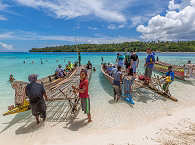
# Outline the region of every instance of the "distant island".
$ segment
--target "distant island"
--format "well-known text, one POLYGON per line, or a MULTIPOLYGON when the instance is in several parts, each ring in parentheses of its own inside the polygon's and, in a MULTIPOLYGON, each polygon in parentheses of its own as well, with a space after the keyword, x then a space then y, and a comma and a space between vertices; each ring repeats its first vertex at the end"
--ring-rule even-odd
POLYGON ((117 52, 128 51, 136 49, 137 52, 145 51, 145 49, 149 47, 153 49, 154 51, 165 52, 195 52, 195 41, 179 41, 175 42, 171 41, 152 41, 148 42, 136 41, 134 42, 125 42, 121 43, 103 44, 86 44, 70 45, 66 45, 50 47, 40 48, 33 48, 28 52, 78 52, 76 51, 85 52, 117 52))

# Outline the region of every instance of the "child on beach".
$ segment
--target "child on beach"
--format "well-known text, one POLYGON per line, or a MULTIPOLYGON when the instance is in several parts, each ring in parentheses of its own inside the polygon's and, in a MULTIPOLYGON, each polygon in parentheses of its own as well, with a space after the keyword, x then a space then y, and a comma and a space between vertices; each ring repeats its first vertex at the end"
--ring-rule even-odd
POLYGON ((12 82, 15 80, 14 76, 11 74, 9 78, 9 81, 12 82))
POLYGON ((122 93, 125 98, 123 99, 126 101, 132 104, 135 104, 132 98, 132 94, 131 96, 132 92, 132 88, 135 78, 133 75, 133 74, 128 73, 128 74, 124 76, 123 81, 123 89, 122 87, 123 92, 124 93, 122 93))
POLYGON ((169 66, 168 69, 168 71, 165 76, 165 83, 163 85, 163 90, 167 93, 169 85, 174 81, 174 72, 172 70, 172 66, 169 66))
POLYGON ((86 115, 87 113, 88 118, 88 122, 89 122, 93 121, 91 120, 90 107, 90 100, 88 92, 88 81, 87 74, 87 70, 83 69, 82 69, 80 73, 80 83, 79 88, 77 88, 74 86, 71 87, 75 90, 74 91, 79 93, 79 96, 81 100, 82 111, 83 110, 86 115))

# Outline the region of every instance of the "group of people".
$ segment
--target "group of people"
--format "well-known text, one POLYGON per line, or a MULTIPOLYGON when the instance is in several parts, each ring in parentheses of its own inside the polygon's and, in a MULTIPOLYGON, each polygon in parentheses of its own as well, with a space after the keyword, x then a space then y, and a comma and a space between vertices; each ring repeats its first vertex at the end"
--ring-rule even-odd
MULTIPOLYGON (((37 80, 37 75, 35 74, 33 74, 29 76, 28 79, 30 83, 25 87, 26 96, 28 96, 31 107, 33 117, 34 116, 35 116, 37 124, 41 123, 40 122, 40 118, 42 118, 44 122, 46 118, 46 105, 45 101, 46 101, 50 100, 48 98, 45 90, 43 84, 38 83, 37 80)), ((76 86, 72 86, 74 92, 79 94, 79 97, 81 101, 82 110, 83 110, 86 115, 87 113, 88 118, 88 122, 90 122, 92 121, 91 117, 90 108, 90 101, 88 91, 88 74, 87 70, 92 68, 92 64, 89 62, 85 69, 82 69, 80 72, 80 83, 78 87, 76 86)), ((60 71, 64 72, 64 70, 60 67, 62 66, 58 66, 57 70, 55 70, 59 73, 60 71)), ((73 67, 69 67, 72 69, 73 69, 73 67)), ((69 66, 71 66, 70 64, 69 62, 69 66)), ((61 75, 59 74, 58 74, 59 76, 61 75)))
MULTIPOLYGON (((135 50, 128 53, 124 55, 118 53, 116 61, 117 65, 108 64, 108 65, 105 64, 104 66, 108 74, 114 78, 113 82, 114 94, 114 101, 116 101, 117 102, 123 95, 125 100, 132 104, 134 104, 134 102, 132 98, 132 86, 136 77, 136 69, 138 68, 139 62, 139 58, 135 51, 135 50), (121 73, 124 71, 126 73, 121 73)), ((46 116, 46 106, 45 101, 49 100, 44 89, 43 85, 36 82, 37 80, 37 75, 30 75, 29 78, 30 83, 27 85, 26 90, 26 96, 28 96, 31 105, 32 113, 35 117, 37 122, 38 125, 40 121, 40 116, 45 122, 46 116)), ((88 122, 92 121, 91 117, 90 108, 90 100, 88 92, 88 84, 89 86, 88 78, 87 74, 88 75, 87 71, 88 69, 92 69, 92 65, 90 61, 89 61, 85 69, 82 69, 80 73, 80 83, 78 87, 76 86, 72 86, 74 92, 79 94, 79 97, 81 101, 82 110, 86 113, 88 118, 88 122)), ((145 83, 149 83, 151 80, 152 73, 155 62, 155 58, 150 48, 149 47, 146 51, 148 55, 145 62, 145 83)), ((65 70, 72 71, 71 70, 76 66, 70 63, 72 62, 68 62, 68 64, 64 70, 63 70, 61 65, 60 64, 56 70, 56 76, 57 78, 64 77, 65 74, 64 74, 65 70)), ((167 72, 165 77, 167 80, 163 87, 166 88, 174 79, 174 73, 172 70, 172 66, 170 66, 168 72, 167 72)))
POLYGON ((77 65, 77 63, 73 64, 69 61, 64 70, 62 67, 63 66, 59 64, 57 70, 56 68, 55 75, 56 79, 60 78, 64 78, 64 77, 69 75, 74 69, 77 65))
MULTIPOLYGON (((113 77, 114 99, 115 103, 116 102, 123 96, 124 96, 124 99, 132 104, 134 104, 134 102, 132 98, 132 88, 135 78, 136 80, 137 74, 137 69, 139 65, 139 58, 135 50, 129 53, 125 53, 125 55, 118 53, 117 52, 116 65, 111 64, 109 63, 104 65, 107 74, 108 74, 113 77)), ((144 66, 145 68, 145 72, 143 76, 144 84, 147 85, 151 82, 151 79, 154 66, 155 62, 155 53, 153 53, 151 48, 147 48, 146 51, 147 55, 144 66)), ((171 66, 168 67, 168 72, 163 76, 164 80, 163 87, 162 87, 165 92, 167 92, 169 84, 171 84, 173 82, 174 78, 174 73, 171 66)))

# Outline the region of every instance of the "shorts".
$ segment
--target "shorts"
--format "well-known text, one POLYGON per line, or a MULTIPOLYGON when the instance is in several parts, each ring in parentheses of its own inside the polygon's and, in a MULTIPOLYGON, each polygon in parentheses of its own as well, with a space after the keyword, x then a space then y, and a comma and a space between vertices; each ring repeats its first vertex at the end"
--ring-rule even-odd
POLYGON ((129 73, 128 71, 129 75, 133 76, 133 68, 129 68, 129 73))
POLYGON ((127 70, 130 66, 130 64, 128 63, 125 65, 126 67, 127 70))
POLYGON ((90 114, 90 99, 88 98, 81 98, 81 102, 82 110, 83 111, 85 112, 83 113, 90 114))
POLYGON ((153 68, 151 68, 147 66, 145 70, 145 77, 150 78, 151 78, 152 74, 153 68))
POLYGON ((42 100, 41 100, 36 103, 31 103, 32 115, 34 116, 38 116, 39 114, 41 118, 46 118, 46 105, 44 101, 42 100))
POLYGON ((118 85, 113 85, 114 91, 114 95, 121 96, 122 91, 121 93, 121 87, 118 85))
POLYGON ((118 66, 123 67, 124 65, 123 61, 119 61, 118 64, 118 66))

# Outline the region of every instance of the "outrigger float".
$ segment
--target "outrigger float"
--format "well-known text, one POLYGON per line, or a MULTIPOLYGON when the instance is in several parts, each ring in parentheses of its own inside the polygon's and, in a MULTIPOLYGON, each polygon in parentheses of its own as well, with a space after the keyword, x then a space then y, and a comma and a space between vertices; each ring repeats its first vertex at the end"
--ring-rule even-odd
MULTIPOLYGON (((150 85, 144 85, 144 81, 140 80, 138 77, 135 79, 133 89, 140 88, 147 88, 156 93, 167 98, 172 100, 173 101, 177 102, 178 101, 177 98, 173 97, 170 92, 168 88, 167 87, 167 91, 164 91, 163 88, 163 79, 158 76, 154 75, 156 76, 152 77, 152 79, 151 83, 148 84, 150 85)), ((103 63, 101 66, 101 71, 107 80, 112 84, 114 79, 114 78, 107 73, 106 74, 105 66, 103 63)))
POLYGON ((166 73, 168 70, 168 66, 170 66, 171 65, 173 68, 174 73, 176 78, 180 79, 181 80, 195 80, 195 64, 188 64, 181 66, 177 65, 173 65, 164 62, 159 61, 155 62, 154 69, 154 71, 156 71, 162 73, 166 73))
MULTIPOLYGON (((55 111, 54 106, 57 106, 58 109, 58 110, 48 117, 49 118, 53 118, 49 120, 56 121, 68 121, 76 118, 81 108, 80 101, 78 94, 75 94, 71 86, 74 85, 78 85, 80 81, 80 73, 81 69, 85 68, 85 66, 80 66, 74 68, 70 75, 65 78, 63 78, 55 79, 55 75, 51 75, 36 81, 43 84, 47 94, 49 100, 46 104, 48 109, 51 113, 54 109, 55 111), (58 107, 60 107, 62 106, 64 110, 60 109, 58 107), (58 104, 62 104, 60 105, 58 106, 58 104), (57 112, 60 111, 62 112, 57 112)), ((25 88, 27 84, 27 82, 19 81, 15 81, 11 84, 13 89, 15 89, 15 107, 10 109, 9 110, 9 107, 7 112, 2 115, 4 116, 14 114, 27 111, 30 110, 30 104, 26 95, 25 94, 25 88)), ((88 79, 90 80, 91 75, 92 71, 91 69, 88 69, 88 79)))

